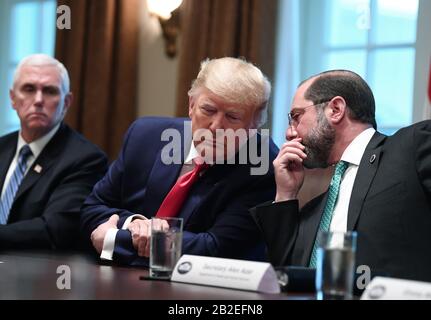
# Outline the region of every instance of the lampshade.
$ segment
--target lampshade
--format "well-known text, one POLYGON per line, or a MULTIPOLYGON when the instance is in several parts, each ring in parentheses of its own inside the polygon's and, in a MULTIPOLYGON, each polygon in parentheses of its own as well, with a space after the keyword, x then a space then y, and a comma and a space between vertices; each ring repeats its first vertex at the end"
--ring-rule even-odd
POLYGON ((149 12, 158 15, 159 17, 167 20, 171 17, 171 13, 181 5, 182 1, 183 0, 147 0, 148 8, 149 12))

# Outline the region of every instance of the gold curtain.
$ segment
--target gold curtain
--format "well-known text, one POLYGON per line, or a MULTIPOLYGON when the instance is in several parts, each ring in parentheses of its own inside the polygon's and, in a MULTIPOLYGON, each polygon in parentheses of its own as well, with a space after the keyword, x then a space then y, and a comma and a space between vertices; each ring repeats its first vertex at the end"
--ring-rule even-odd
MULTIPOLYGON (((256 65, 273 81, 274 72, 275 50, 278 0, 184 0, 180 11, 181 19, 181 41, 179 45, 179 74, 178 78, 176 116, 188 116, 188 98, 187 93, 199 70, 200 62, 206 58, 217 58, 226 56, 243 57, 256 65)), ((317 195, 325 191, 331 178, 333 168, 307 170, 306 178, 299 194, 299 198, 301 206, 317 195)), ((268 120, 271 121, 271 110, 269 110, 268 120)), ((286 106, 290 103, 286 101, 286 106)))
POLYGON ((58 5, 68 5, 71 10, 71 30, 57 30, 55 55, 68 69, 71 79, 71 90, 74 95, 74 102, 66 118, 67 123, 103 149, 111 159, 115 158, 121 146, 123 136, 129 125, 136 117, 138 44, 139 18, 139 0, 58 0, 58 5))
POLYGON ((179 72, 177 90, 176 116, 188 116, 188 99, 187 92, 190 87, 192 80, 196 77, 199 70, 200 62, 206 58, 218 58, 226 56, 243 57, 256 65, 271 79, 273 78, 275 37, 276 29, 278 0, 184 0, 181 10, 181 41, 179 47, 179 72))

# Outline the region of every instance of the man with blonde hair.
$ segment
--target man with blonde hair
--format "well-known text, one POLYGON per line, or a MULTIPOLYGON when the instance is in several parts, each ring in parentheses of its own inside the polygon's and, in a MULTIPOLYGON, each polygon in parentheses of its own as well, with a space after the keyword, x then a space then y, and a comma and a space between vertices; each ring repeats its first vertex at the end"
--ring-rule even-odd
POLYGON ((9 134, 0 138, 0 249, 67 249, 75 246, 78 232, 80 207, 96 181, 100 179, 107 169, 107 160, 104 154, 95 146, 63 123, 63 119, 72 102, 72 94, 69 90, 69 75, 63 64, 48 55, 36 54, 24 58, 19 64, 15 72, 13 83, 10 93, 11 102, 20 120, 20 130, 9 134))
POLYGON ((261 151, 262 161, 271 162, 275 157, 277 150, 273 143, 255 132, 265 121, 266 110, 271 88, 269 82, 258 68, 242 59, 230 58, 203 61, 200 71, 189 92, 189 116, 191 120, 174 118, 143 118, 136 121, 127 132, 119 158, 114 162, 106 176, 97 184, 83 206, 82 227, 101 258, 131 265, 146 265, 149 254, 150 232, 150 218, 154 216, 176 216, 184 219, 183 253, 221 257, 240 258, 262 258, 263 247, 257 228, 248 212, 249 208, 265 199, 269 200, 276 193, 272 168, 268 166, 260 173, 252 174, 257 164, 250 152, 252 143, 261 151))

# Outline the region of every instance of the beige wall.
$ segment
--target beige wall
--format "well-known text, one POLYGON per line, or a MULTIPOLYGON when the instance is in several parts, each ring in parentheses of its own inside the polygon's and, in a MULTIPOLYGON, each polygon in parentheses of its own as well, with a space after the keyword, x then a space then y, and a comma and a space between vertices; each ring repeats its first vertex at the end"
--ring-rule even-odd
POLYGON ((164 42, 159 21, 154 16, 150 16, 146 6, 146 2, 144 0, 140 10, 140 36, 138 90, 138 116, 156 115, 165 116, 174 116, 175 112, 176 86, 178 58, 171 59, 166 56, 164 49, 164 42))

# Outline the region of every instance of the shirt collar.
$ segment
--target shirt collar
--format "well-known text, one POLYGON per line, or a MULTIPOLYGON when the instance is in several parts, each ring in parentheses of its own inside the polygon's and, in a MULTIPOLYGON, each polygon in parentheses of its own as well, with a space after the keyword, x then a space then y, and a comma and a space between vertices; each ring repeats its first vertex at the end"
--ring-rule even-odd
POLYGON ((341 160, 345 161, 352 164, 359 166, 362 157, 364 153, 367 146, 375 132, 375 128, 368 128, 355 137, 345 150, 342 155, 341 160))
MULTIPOLYGON (((28 144, 33 154, 33 158, 37 158, 42 151, 55 134, 59 129, 61 123, 59 123, 52 129, 46 134, 40 138, 28 144)), ((19 153, 19 152, 23 146, 27 144, 23 138, 22 139, 21 131, 18 136, 18 140, 17 151, 15 152, 19 153)))
POLYGON ((200 155, 196 149, 194 143, 192 139, 191 144, 191 146, 188 154, 185 160, 184 164, 191 164, 193 159, 194 159, 200 156, 200 155))

